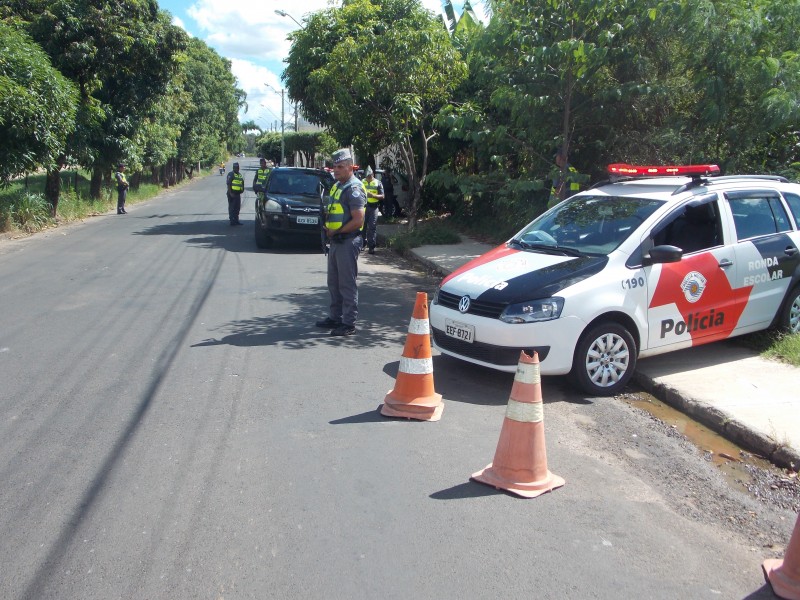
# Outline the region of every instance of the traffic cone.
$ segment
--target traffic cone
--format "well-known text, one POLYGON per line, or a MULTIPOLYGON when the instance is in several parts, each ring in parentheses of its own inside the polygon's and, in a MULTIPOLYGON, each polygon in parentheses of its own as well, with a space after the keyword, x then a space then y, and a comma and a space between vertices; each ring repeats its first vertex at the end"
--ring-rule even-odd
POLYGON ((551 473, 547 468, 539 360, 536 352, 530 357, 522 350, 493 462, 484 469, 472 475, 472 479, 513 493, 525 498, 533 498, 566 484, 564 479, 551 473))
POLYGON ((439 421, 443 410, 442 396, 434 391, 433 366, 431 355, 430 332, 428 316, 427 293, 418 292, 412 317, 409 325, 407 338, 404 348, 394 389, 386 395, 381 411, 382 415, 430 421, 439 421))
POLYGON ((767 559, 762 564, 765 578, 771 586, 775 595, 786 600, 800 600, 800 516, 798 516, 789 544, 783 559, 767 559))

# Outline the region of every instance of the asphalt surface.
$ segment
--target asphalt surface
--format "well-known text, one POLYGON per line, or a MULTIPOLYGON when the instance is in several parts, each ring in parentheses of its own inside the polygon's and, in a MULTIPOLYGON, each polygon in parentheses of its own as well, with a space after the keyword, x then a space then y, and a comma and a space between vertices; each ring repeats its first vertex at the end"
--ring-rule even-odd
POLYGON ((546 382, 548 466, 566 485, 533 501, 522 500, 468 479, 492 460, 511 390, 511 376, 435 355, 436 388, 446 402, 442 421, 425 423, 383 417, 377 409, 395 384, 416 292, 433 290, 436 282, 385 251, 359 261, 360 320, 358 336, 337 340, 312 324, 326 313, 325 260, 314 246, 257 251, 253 240, 252 199, 245 201, 244 227, 228 226, 223 178, 213 175, 128 208, 128 215, 106 214, 0 247, 0 541, 0 599, 214 598, 534 598, 573 599, 773 598, 758 568, 763 557, 779 555, 788 536, 788 513, 735 490, 683 439, 625 402, 587 400, 556 377, 546 382))
MULTIPOLYGON (((643 359, 638 363, 635 379, 647 391, 660 400, 680 410, 735 443, 770 460, 774 464, 796 470, 800 467, 800 368, 764 358, 735 342, 720 342, 643 359)), ((460 244, 423 246, 410 250, 409 256, 431 271, 445 275, 494 247, 463 236, 460 244)), ((378 227, 383 238, 396 234, 403 225, 385 224, 378 227)))

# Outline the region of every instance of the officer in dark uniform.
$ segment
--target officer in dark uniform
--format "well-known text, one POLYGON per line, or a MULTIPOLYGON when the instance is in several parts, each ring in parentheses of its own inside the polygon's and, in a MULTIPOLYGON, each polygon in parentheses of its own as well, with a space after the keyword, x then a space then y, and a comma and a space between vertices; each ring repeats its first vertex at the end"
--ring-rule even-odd
POLYGON ((353 173, 353 160, 349 149, 342 149, 335 152, 332 157, 334 177, 337 179, 330 192, 331 201, 325 217, 325 232, 331 243, 328 258, 327 282, 331 300, 328 318, 315 323, 318 327, 331 329, 331 336, 348 336, 356 333, 355 323, 358 315, 357 262, 361 248, 361 229, 364 223, 366 199, 366 193, 360 181, 353 173))
POLYGON ((117 166, 117 172, 115 173, 115 177, 117 184, 118 197, 117 206, 117 214, 126 214, 125 205, 129 183, 128 183, 124 173, 125 169, 125 164, 120 162, 117 166))
POLYGON ((233 170, 227 176, 226 180, 228 205, 230 224, 233 226, 243 225, 239 220, 239 214, 241 207, 241 195, 245 187, 244 177, 240 172, 240 167, 238 161, 233 164, 233 170))

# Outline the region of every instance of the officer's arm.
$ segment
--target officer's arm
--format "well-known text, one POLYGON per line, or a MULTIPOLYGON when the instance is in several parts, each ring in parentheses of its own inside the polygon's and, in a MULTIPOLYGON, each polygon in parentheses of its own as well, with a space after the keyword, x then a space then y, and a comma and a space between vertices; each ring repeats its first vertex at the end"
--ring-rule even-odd
POLYGON ((385 195, 384 189, 382 184, 380 182, 377 187, 376 192, 374 195, 374 197, 380 200, 384 199, 385 195))

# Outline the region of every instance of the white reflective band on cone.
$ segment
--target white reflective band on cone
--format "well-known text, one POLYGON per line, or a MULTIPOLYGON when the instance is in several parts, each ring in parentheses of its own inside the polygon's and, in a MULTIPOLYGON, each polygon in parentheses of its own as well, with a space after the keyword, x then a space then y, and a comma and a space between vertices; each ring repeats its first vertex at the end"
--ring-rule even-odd
POLYGON ((515 376, 515 380, 525 383, 534 384, 540 383, 541 379, 540 374, 540 367, 538 363, 528 364, 530 363, 518 363, 518 365, 515 376))
POLYGON ((415 334, 422 334, 422 335, 430 333, 429 323, 428 319, 417 319, 412 317, 408 329, 408 333, 415 334))
POLYGON ((428 374, 433 372, 432 358, 417 359, 401 356, 399 367, 399 371, 408 374, 428 374))
POLYGON ((534 423, 543 421, 543 402, 526 403, 520 402, 509 398, 506 414, 506 418, 517 422, 534 423))

